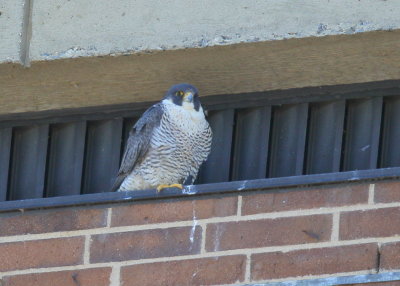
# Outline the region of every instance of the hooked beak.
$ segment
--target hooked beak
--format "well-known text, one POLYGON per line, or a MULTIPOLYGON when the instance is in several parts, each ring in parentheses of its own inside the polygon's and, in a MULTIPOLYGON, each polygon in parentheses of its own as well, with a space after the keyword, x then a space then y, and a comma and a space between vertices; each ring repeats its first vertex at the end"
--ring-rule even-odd
POLYGON ((193 93, 191 92, 187 92, 186 94, 185 92, 184 99, 186 102, 192 102, 193 100, 193 93))

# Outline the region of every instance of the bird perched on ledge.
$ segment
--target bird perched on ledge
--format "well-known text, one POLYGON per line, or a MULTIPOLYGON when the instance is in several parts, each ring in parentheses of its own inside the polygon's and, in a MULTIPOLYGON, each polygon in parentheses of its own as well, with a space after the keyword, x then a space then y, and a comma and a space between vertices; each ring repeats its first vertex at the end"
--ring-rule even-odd
POLYGON ((207 158, 211 150, 212 133, 199 100, 198 90, 192 85, 183 83, 171 87, 162 100, 149 108, 136 123, 130 132, 126 148, 118 174, 113 187, 113 191, 139 190, 157 188, 157 192, 169 187, 183 188, 182 183, 193 184, 201 165, 207 158))

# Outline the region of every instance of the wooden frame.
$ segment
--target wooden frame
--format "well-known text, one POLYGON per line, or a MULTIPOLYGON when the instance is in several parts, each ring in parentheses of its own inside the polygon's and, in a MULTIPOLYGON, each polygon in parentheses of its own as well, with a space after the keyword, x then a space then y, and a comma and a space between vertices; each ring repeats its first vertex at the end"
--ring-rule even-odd
POLYGON ((133 103, 144 103, 158 100, 171 84, 179 82, 189 82, 197 85, 203 96, 265 92, 301 88, 396 80, 400 79, 400 30, 362 33, 354 35, 344 35, 241 44, 194 49, 175 50, 133 55, 84 58, 50 61, 34 62, 30 68, 25 68, 17 64, 0 64, 0 121, 11 117, 4 115, 53 110, 83 108, 110 105, 123 105, 133 103))

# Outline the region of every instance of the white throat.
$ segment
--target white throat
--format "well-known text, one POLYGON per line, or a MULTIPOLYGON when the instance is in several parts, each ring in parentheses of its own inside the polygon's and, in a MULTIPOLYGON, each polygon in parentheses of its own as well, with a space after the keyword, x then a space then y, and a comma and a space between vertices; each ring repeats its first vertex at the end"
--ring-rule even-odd
POLYGON ((177 105, 167 99, 163 99, 163 103, 166 107, 166 112, 169 112, 170 120, 185 130, 191 132, 195 132, 199 127, 203 129, 203 124, 207 124, 202 107, 200 106, 199 111, 195 111, 193 103, 183 102, 182 106, 177 105))

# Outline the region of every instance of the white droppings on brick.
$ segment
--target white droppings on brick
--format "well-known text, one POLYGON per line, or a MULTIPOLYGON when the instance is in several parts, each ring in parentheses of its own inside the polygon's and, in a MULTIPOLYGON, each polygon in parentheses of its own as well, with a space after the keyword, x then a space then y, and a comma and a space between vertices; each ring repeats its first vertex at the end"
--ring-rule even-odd
POLYGON ((195 278, 195 277, 199 271, 197 267, 196 271, 192 274, 192 279, 195 278))
POLYGON ((191 244, 190 249, 192 249, 194 241, 194 239, 196 228, 198 224, 198 221, 196 215, 195 206, 196 202, 194 201, 192 201, 192 211, 193 213, 192 226, 189 239, 190 239, 191 244))
POLYGON ((190 235, 190 240, 193 245, 194 242, 194 235, 195 233, 196 227, 198 224, 198 222, 195 218, 193 221, 193 224, 190 235))
POLYGON ((112 271, 110 277, 110 286, 120 286, 120 266, 118 265, 112 267, 112 271))

